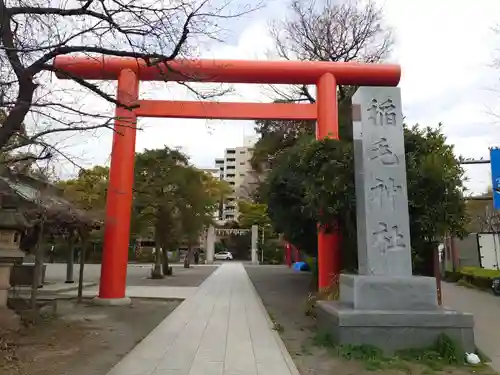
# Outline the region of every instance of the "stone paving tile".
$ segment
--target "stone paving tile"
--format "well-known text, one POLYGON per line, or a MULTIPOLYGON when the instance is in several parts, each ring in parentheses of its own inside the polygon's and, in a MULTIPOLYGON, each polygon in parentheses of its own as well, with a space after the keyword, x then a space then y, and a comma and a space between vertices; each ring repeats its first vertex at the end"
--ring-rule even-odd
POLYGON ((270 320, 241 263, 227 263, 218 268, 206 281, 107 374, 110 375, 299 375, 297 370, 277 333, 273 331, 270 320))
POLYGON ((224 368, 224 362, 207 362, 195 361, 192 366, 190 370, 189 375, 222 375, 224 368))

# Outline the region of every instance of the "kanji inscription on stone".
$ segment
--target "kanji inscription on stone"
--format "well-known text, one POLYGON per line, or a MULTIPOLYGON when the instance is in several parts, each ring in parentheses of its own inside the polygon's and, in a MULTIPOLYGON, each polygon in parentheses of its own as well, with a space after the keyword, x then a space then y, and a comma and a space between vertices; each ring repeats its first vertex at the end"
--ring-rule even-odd
POLYGON ((399 88, 374 87, 360 87, 353 97, 353 106, 357 106, 360 116, 354 118, 353 125, 357 211, 358 250, 359 274, 395 276, 411 276, 412 272, 406 172, 400 90, 399 88))
POLYGON ((368 119, 376 126, 397 126, 396 121, 396 111, 397 109, 394 103, 392 98, 388 98, 382 102, 379 98, 373 98, 370 102, 367 110, 369 113, 368 119))
POLYGON ((397 195, 402 191, 402 186, 396 183, 395 179, 390 177, 386 180, 376 177, 374 185, 369 188, 372 193, 372 199, 379 203, 379 208, 382 209, 384 205, 389 204, 393 211, 396 210, 397 195))
POLYGON ((379 160, 382 164, 387 165, 395 165, 399 164, 399 159, 392 150, 390 145, 385 137, 381 137, 379 140, 373 143, 370 149, 370 160, 379 160))
POLYGON ((406 249, 406 245, 404 242, 404 237, 399 231, 398 225, 394 225, 390 229, 387 224, 383 222, 378 222, 379 228, 375 231, 372 234, 373 245, 379 249, 379 252, 385 256, 390 252, 403 251, 406 249))

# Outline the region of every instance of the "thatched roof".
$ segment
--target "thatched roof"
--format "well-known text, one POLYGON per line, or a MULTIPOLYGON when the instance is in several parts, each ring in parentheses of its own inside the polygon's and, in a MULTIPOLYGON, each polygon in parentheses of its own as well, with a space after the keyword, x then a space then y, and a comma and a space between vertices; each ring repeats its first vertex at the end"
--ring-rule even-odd
MULTIPOLYGON (((0 175, 0 206, 3 212, 11 212, 14 210, 23 215, 28 223, 32 224, 38 221, 42 217, 52 225, 62 228, 67 228, 71 227, 76 228, 84 226, 91 228, 95 228, 100 226, 100 222, 94 218, 92 214, 77 208, 62 196, 62 191, 53 184, 49 182, 36 177, 21 173, 15 173, 11 171, 7 171, 0 175)), ((7 217, 2 213, 0 216, 0 226, 2 219, 7 221, 7 217)))

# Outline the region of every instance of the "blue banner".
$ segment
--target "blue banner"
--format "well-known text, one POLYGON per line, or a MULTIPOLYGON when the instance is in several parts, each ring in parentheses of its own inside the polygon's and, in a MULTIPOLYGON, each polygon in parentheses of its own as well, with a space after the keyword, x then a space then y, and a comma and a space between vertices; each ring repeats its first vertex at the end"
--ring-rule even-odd
POLYGON ((495 148, 491 147, 490 150, 490 160, 492 179, 493 200, 494 210, 500 210, 500 148, 495 148))

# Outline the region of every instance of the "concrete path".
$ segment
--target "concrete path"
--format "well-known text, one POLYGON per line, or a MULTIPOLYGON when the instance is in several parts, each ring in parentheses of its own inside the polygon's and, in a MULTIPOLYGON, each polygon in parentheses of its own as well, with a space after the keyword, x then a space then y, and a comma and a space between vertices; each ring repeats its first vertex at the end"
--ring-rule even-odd
POLYGON ((241 263, 227 263, 218 268, 198 289, 196 293, 187 299, 110 371, 107 375, 295 375, 299 374, 278 333, 272 329, 272 324, 263 305, 241 263))
POLYGON ((500 372, 500 298, 488 293, 455 285, 450 283, 443 283, 442 287, 443 291, 443 303, 445 306, 458 311, 472 313, 474 316, 475 329, 474 327, 476 345, 491 359, 491 367, 495 370, 500 372))

